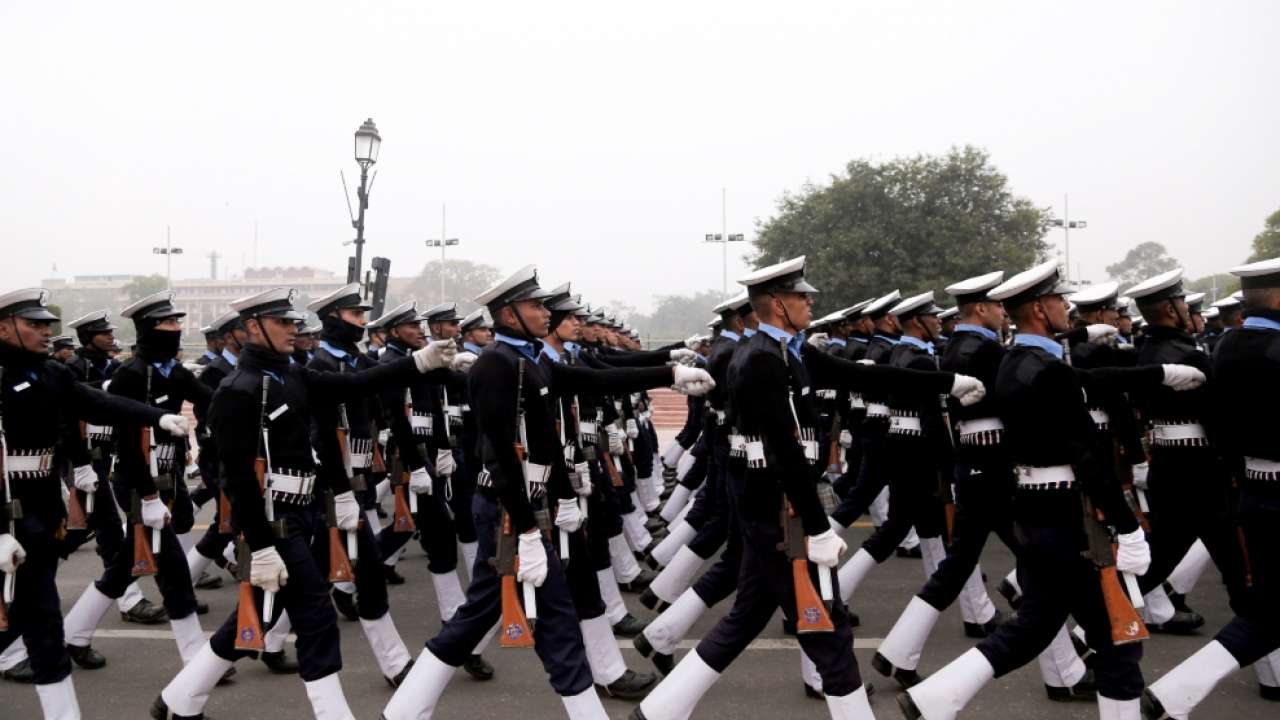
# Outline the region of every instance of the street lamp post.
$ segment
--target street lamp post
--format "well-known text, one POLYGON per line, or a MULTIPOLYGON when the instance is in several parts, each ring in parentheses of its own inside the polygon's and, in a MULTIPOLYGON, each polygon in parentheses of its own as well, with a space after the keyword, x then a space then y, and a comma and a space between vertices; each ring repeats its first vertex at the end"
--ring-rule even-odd
POLYGON ((1066 264, 1065 273, 1066 280, 1070 283, 1070 247, 1069 234, 1071 229, 1077 229, 1081 230, 1087 228, 1087 221, 1083 220, 1071 221, 1069 217, 1069 199, 1067 194, 1064 194, 1064 217, 1060 219, 1053 219, 1048 223, 1052 227, 1058 227, 1064 229, 1065 260, 1066 264))
POLYGON ((160 254, 166 256, 166 284, 168 290, 172 290, 171 271, 171 259, 174 254, 183 254, 183 249, 180 247, 173 247, 171 243, 171 236, 170 227, 166 226, 166 247, 153 247, 153 254, 160 254))
POLYGON ((366 120, 354 134, 354 156, 361 169, 360 184, 357 191, 358 197, 358 214, 351 221, 356 232, 354 265, 349 267, 348 282, 359 282, 362 274, 362 252, 364 241, 364 231, 365 213, 368 207, 369 197, 369 170, 377 161, 380 148, 381 138, 374 123, 371 118, 366 120))
POLYGON ((445 287, 446 249, 447 246, 456 246, 460 244, 460 238, 447 238, 446 225, 446 208, 442 204, 442 225, 440 238, 432 239, 427 239, 425 243, 427 247, 439 247, 441 255, 440 278, 440 287, 441 303, 446 302, 445 287))
POLYGON ((742 242, 746 237, 742 234, 727 234, 727 213, 726 190, 722 187, 722 233, 709 233, 704 236, 704 242, 722 244, 722 295, 727 296, 727 248, 729 242, 742 242))

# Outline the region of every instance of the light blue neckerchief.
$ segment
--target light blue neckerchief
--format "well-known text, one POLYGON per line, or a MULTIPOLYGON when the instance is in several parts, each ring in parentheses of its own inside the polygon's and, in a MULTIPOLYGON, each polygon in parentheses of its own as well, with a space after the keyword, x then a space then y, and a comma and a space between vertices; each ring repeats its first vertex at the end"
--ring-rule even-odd
POLYGON ((1060 360, 1064 358, 1064 349, 1061 344, 1050 338, 1039 335, 1027 333, 1021 333, 1014 337, 1014 344, 1024 346, 1037 347, 1051 354, 1056 358, 1060 360))
POLYGON ((904 334, 900 339, 900 343, 904 343, 926 351, 930 355, 935 355, 935 350, 933 344, 919 339, 909 335, 904 334))
POLYGON ((502 333, 495 333, 495 341, 502 342, 515 348, 521 354, 536 364, 540 362, 540 355, 535 352, 533 344, 529 341, 508 336, 502 333))
POLYGON ((357 359, 352 355, 346 351, 335 347, 324 340, 320 340, 320 347, 339 359, 347 363, 353 369, 357 367, 357 359))
POLYGON ((1245 319, 1243 323, 1244 328, 1260 330, 1280 330, 1280 322, 1275 321, 1268 318, 1257 316, 1253 316, 1245 319))
POLYGON ((761 322, 758 328, 759 332, 765 333, 772 338, 784 343, 792 354, 797 358, 801 358, 801 348, 804 341, 802 332, 794 336, 777 327, 770 324, 761 322))
POLYGON ((988 339, 998 341, 999 337, 994 331, 982 326, 965 323, 958 323, 955 329, 956 332, 966 331, 978 334, 988 339))

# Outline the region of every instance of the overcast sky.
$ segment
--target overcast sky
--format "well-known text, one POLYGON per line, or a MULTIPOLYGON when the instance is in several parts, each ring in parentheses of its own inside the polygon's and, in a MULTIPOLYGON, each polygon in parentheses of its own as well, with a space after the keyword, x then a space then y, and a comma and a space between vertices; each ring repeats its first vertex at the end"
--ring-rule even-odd
MULTIPOLYGON (((1280 206, 1280 52, 1275 44, 1280 2, 769 2, 308 2, 9 2, 0 3, 0 158, 0 236, 7 254, 0 266, 0 289, 31 285, 53 274, 164 272, 163 258, 152 254, 168 226, 186 254, 174 263, 175 278, 208 275, 207 252, 217 249, 232 273, 254 263, 253 226, 258 223, 257 265, 312 264, 343 272, 351 231, 337 171, 355 175, 351 133, 369 116, 384 139, 368 222, 366 254, 392 257, 394 275, 414 274, 431 256, 422 241, 440 234, 441 203, 448 204, 448 235, 463 240, 455 255, 508 270, 535 262, 548 282, 570 281, 593 302, 617 298, 647 309, 653 295, 720 287, 722 250, 701 240, 721 228, 721 187, 728 188, 728 231, 751 233, 783 191, 826 178, 855 156, 883 159, 970 143, 987 148, 1017 193, 1061 213, 1064 192, 1089 229, 1072 235, 1072 266, 1094 281, 1130 247, 1148 239, 1162 242, 1197 276, 1241 262, 1265 217, 1280 206)), ((729 279, 746 268, 736 245, 730 255, 729 279)))

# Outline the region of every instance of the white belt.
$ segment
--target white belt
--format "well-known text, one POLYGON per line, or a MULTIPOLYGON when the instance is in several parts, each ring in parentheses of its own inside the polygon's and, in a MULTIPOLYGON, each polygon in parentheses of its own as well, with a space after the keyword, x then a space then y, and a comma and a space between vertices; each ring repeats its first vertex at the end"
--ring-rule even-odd
POLYGON ((726 412, 719 410, 713 410, 718 425, 724 425, 726 418, 726 412))
POLYGON ((270 489, 273 493, 280 493, 303 496, 311 496, 314 490, 315 474, 295 475, 271 471, 266 474, 270 489))
POLYGON ((903 435, 918 436, 922 434, 922 425, 919 417, 894 415, 890 419, 889 433, 903 435))
POLYGON ((415 434, 429 436, 432 434, 433 422, 433 418, 431 414, 414 412, 409 418, 411 427, 415 434))
POLYGON ((730 434, 728 439, 729 441, 730 455, 736 457, 746 457, 747 442, 746 437, 740 434, 730 434))
POLYGON ((1105 430, 1109 427, 1110 419, 1107 410, 1091 408, 1088 411, 1095 425, 1099 429, 1105 430))
POLYGON ((1023 489, 1039 490, 1054 489, 1068 489, 1074 485, 1074 473, 1070 465, 1064 465, 1045 467, 1024 466, 1020 465, 1016 467, 1018 488, 1023 489))
POLYGON ((5 468, 8 473, 20 473, 47 474, 52 470, 54 457, 52 453, 43 453, 28 455, 5 455, 5 468))
POLYGON ((816 397, 822 400, 836 400, 837 391, 833 389, 820 389, 815 392, 816 397))
POLYGON ((102 440, 111 439, 113 436, 113 426, 104 426, 100 425, 86 424, 86 434, 89 438, 102 440))
POLYGON ((464 406, 458 405, 447 405, 445 408, 447 414, 450 418, 454 418, 461 420, 464 409, 464 406))
POLYGON ((545 485, 549 478, 551 467, 531 462, 525 462, 523 468, 527 485, 531 485, 541 483, 545 485))
POLYGON ((1245 457, 1246 477, 1253 480, 1280 481, 1280 461, 1254 457, 1245 457))
POLYGON ((597 426, 595 422, 589 421, 579 421, 579 435, 583 437, 588 437, 594 442, 594 437, 597 433, 597 426))
POLYGON ((958 421, 957 426, 960 444, 970 446, 985 446, 999 444, 1004 430, 1004 423, 997 417, 987 417, 958 421))
POLYGON ((372 452, 351 452, 349 456, 352 470, 358 470, 370 468, 372 461, 372 452))
POLYGON ((890 414, 890 410, 888 404, 873 402, 866 403, 867 415, 869 417, 888 417, 890 414))
POLYGON ((859 393, 849 392, 849 400, 850 408, 855 409, 863 409, 868 407, 864 400, 863 396, 859 393))
POLYGON ((1159 446, 1207 446, 1208 440, 1204 428, 1198 423, 1165 423, 1155 422, 1152 428, 1152 444, 1159 446))

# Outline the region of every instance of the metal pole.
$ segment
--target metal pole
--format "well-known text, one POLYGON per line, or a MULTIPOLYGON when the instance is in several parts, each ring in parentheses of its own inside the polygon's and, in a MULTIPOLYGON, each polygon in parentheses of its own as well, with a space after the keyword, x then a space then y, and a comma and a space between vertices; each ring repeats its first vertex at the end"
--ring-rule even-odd
POLYGON ((172 290, 171 275, 171 264, 172 250, 170 226, 166 225, 166 278, 167 290, 172 290))
POLYGON ((1063 224, 1064 230, 1066 261, 1066 280, 1070 283, 1070 254, 1069 233, 1070 227, 1069 212, 1068 195, 1064 193, 1064 222, 1063 224))
POLYGON ((722 296, 727 296, 727 247, 729 243, 729 239, 727 231, 727 212, 726 189, 722 186, 722 237, 723 241, 722 250, 722 296))
POLYGON ((364 234, 365 214, 368 204, 367 186, 368 172, 367 166, 362 165, 360 185, 358 189, 358 215, 355 228, 357 233, 354 243, 356 252, 355 259, 354 276, 348 278, 348 282, 359 282, 362 275, 362 250, 364 242, 364 234))
POLYGON ((446 229, 446 205, 442 203, 442 229, 440 237, 441 262, 440 275, 440 290, 441 296, 440 303, 446 302, 445 291, 446 248, 445 250, 447 236, 446 229))

